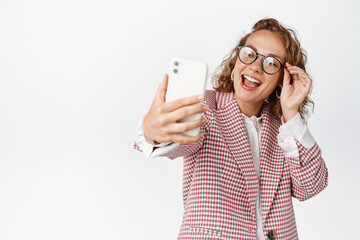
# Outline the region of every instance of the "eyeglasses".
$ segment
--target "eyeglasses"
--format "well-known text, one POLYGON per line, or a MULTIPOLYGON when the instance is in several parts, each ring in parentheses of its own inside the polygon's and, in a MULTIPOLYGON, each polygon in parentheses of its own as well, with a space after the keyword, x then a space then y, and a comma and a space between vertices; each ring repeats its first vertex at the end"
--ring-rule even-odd
POLYGON ((259 55, 263 56, 261 63, 262 70, 266 73, 270 75, 276 74, 284 65, 277 58, 270 56, 266 56, 259 53, 255 51, 252 47, 246 46, 238 46, 238 54, 239 60, 243 63, 247 65, 249 65, 256 61, 259 56, 259 55))

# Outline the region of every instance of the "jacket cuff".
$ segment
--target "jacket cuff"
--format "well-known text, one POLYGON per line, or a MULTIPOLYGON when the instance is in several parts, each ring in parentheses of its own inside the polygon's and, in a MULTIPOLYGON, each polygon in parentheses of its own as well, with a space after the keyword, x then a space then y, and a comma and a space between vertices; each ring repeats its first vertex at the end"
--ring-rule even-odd
POLYGON ((289 122, 284 123, 282 117, 281 119, 283 123, 279 129, 278 141, 279 145, 282 149, 286 157, 299 157, 299 151, 295 140, 298 140, 305 148, 309 149, 315 145, 315 141, 313 137, 307 127, 306 123, 301 117, 299 113, 298 114, 288 121, 289 122))
POLYGON ((142 119, 139 125, 138 124, 137 133, 137 137, 135 141, 135 145, 139 148, 137 149, 141 151, 149 158, 153 158, 161 156, 165 154, 169 153, 179 147, 180 144, 171 142, 166 142, 158 144, 155 144, 153 140, 149 139, 144 136, 142 125, 142 119))

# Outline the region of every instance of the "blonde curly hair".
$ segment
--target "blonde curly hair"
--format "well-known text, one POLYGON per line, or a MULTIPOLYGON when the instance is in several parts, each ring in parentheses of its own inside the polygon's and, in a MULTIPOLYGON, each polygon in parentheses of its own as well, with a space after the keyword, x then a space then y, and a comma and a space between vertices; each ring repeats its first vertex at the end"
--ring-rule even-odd
MULTIPOLYGON (((285 61, 306 71, 305 64, 306 66, 307 56, 305 51, 301 46, 295 31, 285 27, 279 23, 276 19, 270 18, 260 19, 253 27, 252 31, 241 38, 239 42, 224 59, 219 67, 215 71, 215 73, 212 77, 213 86, 216 91, 229 92, 234 92, 233 82, 231 79, 231 73, 237 60, 238 52, 237 46, 244 46, 249 36, 259 30, 268 30, 279 35, 282 39, 286 48, 286 54, 285 61)), ((276 87, 273 93, 271 93, 267 100, 270 111, 276 118, 280 119, 283 114, 280 101, 276 96, 276 91, 280 91, 280 87, 276 87)), ((304 120, 309 113, 308 107, 311 105, 314 109, 314 102, 307 96, 301 105, 299 111, 300 115, 304 120)))

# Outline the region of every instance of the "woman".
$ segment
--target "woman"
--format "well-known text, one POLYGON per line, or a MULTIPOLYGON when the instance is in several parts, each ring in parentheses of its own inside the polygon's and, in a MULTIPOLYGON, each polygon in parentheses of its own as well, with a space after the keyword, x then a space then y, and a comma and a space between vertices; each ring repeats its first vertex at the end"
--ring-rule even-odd
POLYGON ((151 157, 165 156, 171 159, 184 156, 183 198, 185 210, 182 225, 178 239, 276 239, 293 240, 298 238, 292 201, 292 196, 302 201, 313 197, 327 186, 328 173, 319 148, 309 131, 304 120, 310 100, 308 96, 312 81, 305 71, 306 56, 301 48, 294 31, 286 28, 274 19, 262 19, 255 24, 252 32, 243 37, 227 59, 223 61, 218 74, 214 76, 215 91, 206 91, 204 105, 198 103, 203 101, 202 96, 189 97, 165 103, 167 76, 163 80, 148 113, 144 116, 135 147, 151 157), (203 111, 203 116, 201 120, 179 124, 178 120, 203 111), (201 133, 195 137, 187 136, 181 133, 201 126, 201 133))

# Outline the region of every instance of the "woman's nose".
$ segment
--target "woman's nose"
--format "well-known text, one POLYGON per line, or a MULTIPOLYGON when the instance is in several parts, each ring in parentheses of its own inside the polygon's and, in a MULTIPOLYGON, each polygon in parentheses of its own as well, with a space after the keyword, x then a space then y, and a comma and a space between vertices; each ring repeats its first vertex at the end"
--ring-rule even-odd
POLYGON ((262 69, 261 64, 262 58, 260 57, 258 57, 250 66, 251 69, 256 72, 261 73, 262 73, 262 69))

